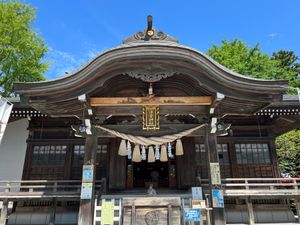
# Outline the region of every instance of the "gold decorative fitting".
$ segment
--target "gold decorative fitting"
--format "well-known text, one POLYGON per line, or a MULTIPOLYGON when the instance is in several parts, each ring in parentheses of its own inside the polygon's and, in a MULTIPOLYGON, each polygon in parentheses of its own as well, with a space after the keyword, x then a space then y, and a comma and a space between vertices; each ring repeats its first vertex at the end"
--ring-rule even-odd
POLYGON ((155 105, 145 105, 147 106, 143 106, 143 130, 158 130, 160 129, 159 112, 159 106, 155 105))

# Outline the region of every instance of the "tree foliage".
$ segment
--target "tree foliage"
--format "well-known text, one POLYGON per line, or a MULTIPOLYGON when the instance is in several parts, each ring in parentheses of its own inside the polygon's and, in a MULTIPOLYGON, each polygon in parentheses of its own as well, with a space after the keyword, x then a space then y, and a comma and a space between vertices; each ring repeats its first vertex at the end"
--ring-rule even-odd
MULTIPOLYGON (((231 42, 223 40, 221 46, 213 45, 214 46, 207 51, 208 55, 221 64, 230 69, 238 73, 256 78, 276 80, 281 79, 288 80, 291 87, 289 90, 290 93, 296 93, 295 88, 300 88, 300 81, 299 74, 300 68, 299 59, 293 51, 289 51, 281 50, 275 53, 271 56, 262 52, 258 45, 254 47, 249 47, 240 40, 236 39, 231 42)), ((281 172, 295 175, 300 172, 300 130, 294 130, 278 137, 276 140, 277 151, 279 160, 279 165, 281 172)))
POLYGON ((48 66, 48 63, 44 62, 43 58, 47 50, 43 40, 39 36, 36 31, 31 27, 35 19, 35 10, 32 6, 14 1, 0 1, 0 88, 0 95, 8 96, 12 94, 12 87, 13 83, 18 81, 23 82, 39 81, 45 79, 43 75, 48 66))
POLYGON ((295 88, 299 88, 300 86, 300 81, 299 77, 300 69, 299 57, 292 51, 280 50, 278 51, 273 53, 272 58, 270 59, 275 60, 279 63, 278 66, 282 68, 286 71, 288 71, 290 75, 289 80, 289 85, 295 88))
POLYGON ((230 69, 238 73, 248 76, 256 78, 271 80, 289 80, 289 83, 292 88, 288 92, 295 93, 295 89, 292 89, 300 86, 300 78, 298 77, 298 73, 297 68, 299 69, 299 64, 297 67, 297 62, 298 58, 292 51, 284 51, 282 50, 276 53, 274 53, 272 57, 262 52, 258 44, 253 47, 247 46, 242 40, 236 39, 232 41, 223 40, 221 46, 213 45, 214 46, 207 51, 208 55, 221 64, 230 69))
POLYGON ((276 145, 279 162, 279 166, 282 172, 291 174, 293 176, 300 172, 300 131, 299 131, 294 130, 280 136, 276 139, 276 145))

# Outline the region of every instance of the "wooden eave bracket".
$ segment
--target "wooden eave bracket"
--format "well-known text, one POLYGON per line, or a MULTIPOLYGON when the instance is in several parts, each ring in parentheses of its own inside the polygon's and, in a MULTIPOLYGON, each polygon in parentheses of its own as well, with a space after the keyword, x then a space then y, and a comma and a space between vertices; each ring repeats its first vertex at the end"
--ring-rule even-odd
POLYGON ((218 105, 225 97, 225 95, 221 93, 217 92, 215 97, 210 107, 210 111, 209 112, 211 115, 215 113, 215 110, 218 105))
POLYGON ((85 94, 78 96, 78 100, 84 104, 87 110, 89 116, 92 116, 93 115, 93 111, 89 101, 87 98, 86 94, 85 94))

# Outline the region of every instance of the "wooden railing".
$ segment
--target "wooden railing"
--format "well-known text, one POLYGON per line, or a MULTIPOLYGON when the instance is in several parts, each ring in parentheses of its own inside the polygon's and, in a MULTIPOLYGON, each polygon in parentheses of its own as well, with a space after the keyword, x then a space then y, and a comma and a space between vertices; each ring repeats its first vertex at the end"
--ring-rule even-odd
MULTIPOLYGON (((75 180, 23 180, 21 181, 0 181, 0 199, 10 199, 43 198, 79 198, 81 189, 81 181, 75 180)), ((105 184, 105 180, 104 179, 100 181, 96 181, 95 188, 96 192, 102 192, 105 184)))
POLYGON ((264 196, 268 197, 273 196, 295 196, 300 195, 300 178, 228 178, 223 180, 224 183, 222 184, 225 196, 264 196))
MULTIPOLYGON (((25 180, 21 181, 0 181, 0 199, 16 199, 39 198, 72 198, 77 199, 80 197, 81 181, 75 180, 25 180)), ((227 178, 222 180, 222 187, 225 196, 264 196, 268 197, 273 196, 300 196, 300 178, 227 178)), ((99 195, 105 192, 105 179, 96 182, 95 192, 99 195)), ((208 188, 208 179, 204 180, 201 180, 201 185, 204 189, 204 190, 208 188)))

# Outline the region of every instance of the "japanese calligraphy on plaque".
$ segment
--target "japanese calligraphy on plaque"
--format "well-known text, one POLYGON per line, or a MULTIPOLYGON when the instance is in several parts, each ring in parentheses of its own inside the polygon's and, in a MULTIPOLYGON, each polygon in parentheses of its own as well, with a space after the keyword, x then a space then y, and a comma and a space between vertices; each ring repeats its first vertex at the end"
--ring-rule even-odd
POLYGON ((220 168, 219 163, 210 163, 211 180, 212 185, 220 185, 221 183, 220 168))
POLYGON ((143 130, 158 130, 160 129, 159 118, 159 106, 153 105, 145 105, 147 106, 143 106, 143 130))

